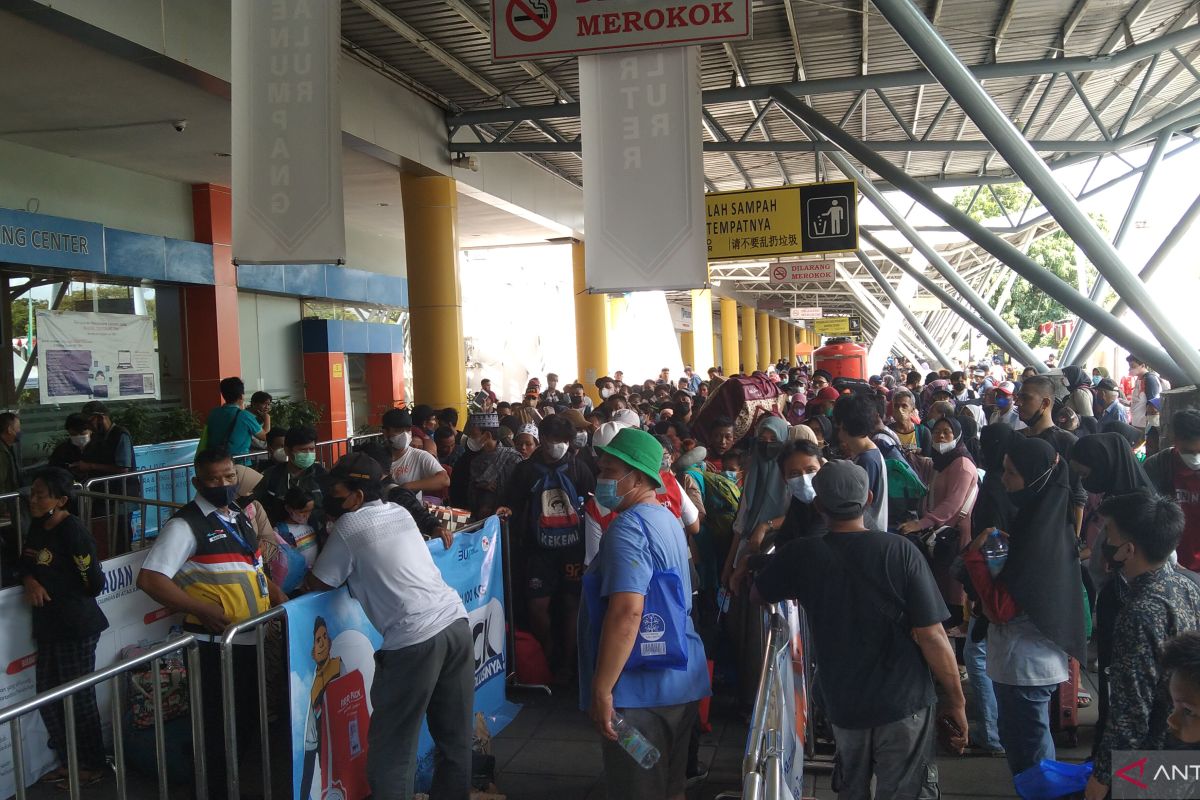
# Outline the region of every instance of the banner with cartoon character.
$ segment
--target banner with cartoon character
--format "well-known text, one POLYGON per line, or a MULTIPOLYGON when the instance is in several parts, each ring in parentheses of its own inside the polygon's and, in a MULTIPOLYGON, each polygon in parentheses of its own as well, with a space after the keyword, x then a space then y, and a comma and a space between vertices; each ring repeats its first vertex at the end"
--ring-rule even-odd
MULTIPOLYGON (((333 591, 303 596, 287 603, 292 747, 293 797, 297 800, 360 800, 370 795, 366 769, 371 708, 370 693, 375 668, 374 655, 383 639, 345 587, 333 591)), ((477 737, 497 734, 514 717, 518 707, 506 700, 505 614, 501 539, 499 519, 493 516, 476 532, 456 534, 452 548, 445 550, 440 540, 430 541, 430 551, 446 582, 458 592, 469 615, 475 650, 475 712, 477 737)), ((433 741, 423 724, 418 750, 417 789, 427 789, 433 770, 433 741)))

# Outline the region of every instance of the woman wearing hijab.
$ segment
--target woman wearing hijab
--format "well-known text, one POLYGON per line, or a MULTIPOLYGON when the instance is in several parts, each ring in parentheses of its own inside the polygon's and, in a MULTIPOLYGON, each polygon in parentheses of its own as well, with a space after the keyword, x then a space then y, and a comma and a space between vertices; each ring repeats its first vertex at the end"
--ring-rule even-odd
POLYGON ((835 443, 832 424, 831 420, 823 414, 810 416, 803 423, 812 430, 817 444, 827 459, 829 458, 831 449, 835 443))
POLYGON ((1140 430, 1126 423, 1115 421, 1109 421, 1100 426, 1100 433, 1113 433, 1118 434, 1125 439, 1132 451, 1137 450, 1142 444, 1144 440, 1144 435, 1140 430))
POLYGON ((1065 402, 1080 418, 1091 418, 1095 415, 1093 409, 1094 397, 1091 389, 1092 381, 1089 375, 1080 367, 1072 365, 1063 368, 1062 372, 1070 393, 1065 402))
POLYGON ((807 400, 805 392, 801 391, 796 391, 791 397, 785 416, 790 425, 799 425, 804 419, 807 400))
POLYGON ((978 465, 981 461, 981 456, 979 434, 981 426, 977 421, 974 415, 969 413, 964 413, 967 407, 960 409, 957 419, 962 428, 962 437, 963 443, 974 462, 978 465))
POLYGON ((1055 688, 1070 677, 1068 658, 1086 659, 1083 594, 1080 590, 1067 465, 1047 441, 1014 435, 1010 440, 1004 463, 1003 482, 1017 510, 1008 531, 1008 556, 994 578, 981 551, 993 529, 982 531, 970 545, 964 558, 973 585, 978 592, 989 620, 987 674, 993 682, 998 703, 998 733, 1013 776, 1056 754, 1049 724, 1050 701, 1055 688))
MULTIPOLYGON (((948 526, 958 530, 952 537, 954 554, 971 542, 971 515, 978 493, 978 469, 964 441, 963 429, 959 418, 947 417, 935 422, 932 432, 934 454, 931 459, 934 471, 923 505, 923 515, 917 520, 904 523, 897 532, 904 535, 948 526)), ((960 619, 964 597, 962 585, 950 576, 949 563, 939 564, 935 558, 933 570, 943 597, 954 619, 960 619)))

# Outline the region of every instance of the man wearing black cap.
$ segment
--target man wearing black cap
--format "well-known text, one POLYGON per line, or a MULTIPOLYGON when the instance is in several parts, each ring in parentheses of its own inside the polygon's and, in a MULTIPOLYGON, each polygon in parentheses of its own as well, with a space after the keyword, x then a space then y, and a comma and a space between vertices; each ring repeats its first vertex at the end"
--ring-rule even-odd
POLYGON ((1116 383, 1109 378, 1102 378, 1096 386, 1096 394, 1099 400, 1098 405, 1103 408, 1098 422, 1101 426, 1108 422, 1117 422, 1128 424, 1128 412, 1120 401, 1120 392, 1116 383))
POLYGON ((371 688, 373 715, 368 737, 368 777, 374 799, 412 798, 416 765, 415 754, 422 721, 427 716, 428 728, 438 750, 430 796, 450 800, 469 800, 473 727, 474 653, 466 612, 457 592, 445 583, 414 520, 406 510, 381 500, 382 470, 377 462, 367 454, 357 453, 342 457, 331 471, 323 507, 333 522, 330 535, 308 578, 310 589, 328 589, 346 583, 383 639, 371 688))
POLYGON ((829 534, 791 541, 772 557, 754 583, 751 597, 761 604, 796 598, 805 609, 812 625, 825 705, 834 728, 842 779, 841 797, 869 797, 872 775, 876 780, 875 796, 893 798, 937 797, 937 769, 934 757, 935 727, 950 732, 950 744, 960 751, 967 745, 965 703, 954 653, 941 622, 949 615, 925 558, 906 538, 866 529, 862 518, 870 499, 866 471, 849 461, 832 461, 815 474, 816 508, 826 518, 829 534), (933 674, 947 696, 940 713, 936 713, 933 674))
MULTIPOLYGON (((87 403, 81 409, 82 415, 88 419, 92 433, 88 444, 84 447, 81 461, 72 466, 72 471, 90 478, 98 476, 131 472, 137 470, 131 435, 125 428, 114 424, 107 408, 102 402, 93 400, 87 403)), ((118 487, 110 487, 108 491, 114 491, 118 487)))

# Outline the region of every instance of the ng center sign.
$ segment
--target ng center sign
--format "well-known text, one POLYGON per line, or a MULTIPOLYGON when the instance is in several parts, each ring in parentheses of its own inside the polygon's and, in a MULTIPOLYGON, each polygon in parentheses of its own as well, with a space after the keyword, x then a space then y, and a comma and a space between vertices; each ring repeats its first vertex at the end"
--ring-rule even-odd
POLYGON ((680 46, 750 38, 752 19, 750 0, 491 0, 493 60, 524 60, 552 56, 594 54, 672 46, 680 46))

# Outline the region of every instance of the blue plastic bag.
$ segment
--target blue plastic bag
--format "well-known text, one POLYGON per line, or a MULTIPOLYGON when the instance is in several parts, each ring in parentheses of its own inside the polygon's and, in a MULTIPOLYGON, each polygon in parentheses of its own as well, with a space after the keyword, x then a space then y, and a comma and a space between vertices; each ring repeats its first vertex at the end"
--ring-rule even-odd
POLYGON ((1037 765, 1022 772, 1014 777, 1014 786, 1018 795, 1026 800, 1049 800, 1083 792, 1092 773, 1093 764, 1089 762, 1078 764, 1061 762, 1045 759, 1037 765))

